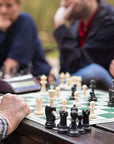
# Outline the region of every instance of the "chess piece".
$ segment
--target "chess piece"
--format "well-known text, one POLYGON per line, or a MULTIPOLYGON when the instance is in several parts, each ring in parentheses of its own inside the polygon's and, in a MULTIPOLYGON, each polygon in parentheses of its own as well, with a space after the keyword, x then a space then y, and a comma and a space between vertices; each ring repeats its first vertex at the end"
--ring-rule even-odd
POLYGON ((67 135, 70 136, 74 137, 75 136, 79 136, 80 135, 76 122, 78 117, 78 113, 75 106, 74 105, 71 109, 71 123, 68 129, 67 135))
POLYGON ((94 93, 94 91, 96 87, 96 82, 93 78, 90 82, 90 87, 93 93, 94 93))
POLYGON ((90 103, 90 117, 89 115, 90 119, 95 119, 96 118, 96 114, 94 112, 95 107, 95 103, 96 102, 92 101, 90 103))
POLYGON ((79 99, 79 93, 77 91, 73 94, 75 95, 75 100, 74 104, 77 106, 80 106, 79 99))
POLYGON ((60 87, 56 87, 56 95, 58 99, 60 95, 60 87))
POLYGON ((88 100, 89 102, 93 101, 97 101, 97 97, 95 95, 93 91, 91 93, 90 91, 90 96, 88 100))
POLYGON ((82 124, 83 128, 84 126, 85 132, 90 132, 91 130, 91 128, 89 124, 89 119, 90 111, 88 110, 84 110, 82 111, 83 119, 83 126, 82 124))
POLYGON ((82 89, 83 87, 83 96, 85 99, 87 90, 87 85, 83 85, 82 89))
POLYGON ((113 89, 109 89, 109 99, 108 106, 113 107, 114 107, 114 90, 113 89))
POLYGON ((47 77, 44 75, 41 76, 41 81, 40 82, 42 86, 41 87, 41 92, 43 93, 47 92, 46 91, 47 77))
POLYGON ((64 84, 65 76, 63 72, 60 74, 60 80, 61 82, 59 86, 61 89, 64 89, 64 84))
POLYGON ((42 100, 43 99, 39 97, 39 98, 36 99, 36 109, 34 113, 36 115, 43 115, 42 100))
POLYGON ((65 99, 63 100, 62 101, 62 110, 64 110, 65 112, 66 108, 67 100, 65 99))
POLYGON ((55 94, 55 90, 52 89, 48 90, 48 91, 50 99, 50 106, 52 106, 53 108, 54 104, 54 100, 55 94))
POLYGON ((76 90, 76 85, 72 85, 74 86, 71 88, 72 93, 69 99, 71 100, 75 100, 75 95, 74 94, 76 90))
POLYGON ((84 134, 85 132, 85 130, 82 125, 82 120, 83 116, 82 115, 78 115, 79 124, 78 125, 78 129, 80 133, 80 134, 84 134))
POLYGON ((54 128, 55 126, 56 128, 55 119, 56 119, 54 113, 52 112, 57 110, 56 109, 55 107, 47 106, 45 107, 45 111, 46 119, 45 128, 50 129, 54 128))
POLYGON ((57 126, 57 130, 59 134, 66 134, 68 130, 67 121, 68 112, 67 112, 63 110, 61 110, 60 113, 60 122, 57 126))
POLYGON ((82 81, 82 77, 81 76, 77 76, 77 87, 80 88, 81 88, 81 87, 82 83, 81 85, 82 81))

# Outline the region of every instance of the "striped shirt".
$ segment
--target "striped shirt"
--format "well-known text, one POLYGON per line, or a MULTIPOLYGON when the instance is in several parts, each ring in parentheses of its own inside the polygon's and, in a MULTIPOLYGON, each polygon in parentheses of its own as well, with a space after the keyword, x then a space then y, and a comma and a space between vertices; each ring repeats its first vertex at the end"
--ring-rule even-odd
POLYGON ((0 140, 5 139, 7 137, 8 133, 8 124, 6 120, 4 118, 0 117, 0 140))

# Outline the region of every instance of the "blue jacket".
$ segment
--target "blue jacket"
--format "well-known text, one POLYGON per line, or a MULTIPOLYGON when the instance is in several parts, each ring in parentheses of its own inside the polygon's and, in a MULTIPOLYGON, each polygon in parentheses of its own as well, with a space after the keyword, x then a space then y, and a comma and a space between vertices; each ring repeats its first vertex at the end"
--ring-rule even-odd
POLYGON ((32 73, 34 76, 38 76, 39 75, 44 74, 48 75, 51 68, 49 64, 47 62, 45 58, 44 50, 43 49, 39 38, 38 37, 36 28, 33 20, 29 14, 25 13, 20 13, 19 17, 18 18, 12 26, 4 33, 1 30, 0 33, 0 66, 2 66, 6 58, 11 58, 19 62, 21 68, 25 68, 28 67, 29 64, 32 63, 32 73))
POLYGON ((60 53, 61 71, 66 72, 74 73, 75 72, 79 69, 89 64, 94 62, 95 63, 102 65, 105 69, 109 70, 109 65, 112 59, 114 59, 114 7, 108 4, 101 0, 98 0, 99 6, 97 12, 91 25, 91 27, 87 38, 85 43, 83 47, 80 47, 80 43, 79 42, 80 38, 78 32, 79 25, 80 21, 79 20, 75 22, 71 23, 70 27, 68 28, 64 25, 63 25, 56 29, 56 30, 54 33, 55 38, 58 44, 59 49, 60 53))

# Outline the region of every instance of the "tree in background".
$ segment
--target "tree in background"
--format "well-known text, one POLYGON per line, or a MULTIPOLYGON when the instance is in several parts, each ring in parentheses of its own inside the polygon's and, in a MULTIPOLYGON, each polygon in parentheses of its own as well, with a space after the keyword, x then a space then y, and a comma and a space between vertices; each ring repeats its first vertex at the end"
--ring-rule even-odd
MULTIPOLYGON (((33 1, 29 0, 24 0, 23 9, 23 11, 25 11, 31 14, 33 17, 35 21, 38 28, 39 34, 42 40, 43 44, 50 43, 49 47, 50 46, 51 48, 51 44, 55 42, 53 38, 53 34, 52 34, 54 30, 54 26, 53 19, 55 13, 60 4, 60 1, 62 0, 31 0, 33 1)), ((105 0, 108 2, 112 4, 113 6, 114 4, 114 0, 105 0)))

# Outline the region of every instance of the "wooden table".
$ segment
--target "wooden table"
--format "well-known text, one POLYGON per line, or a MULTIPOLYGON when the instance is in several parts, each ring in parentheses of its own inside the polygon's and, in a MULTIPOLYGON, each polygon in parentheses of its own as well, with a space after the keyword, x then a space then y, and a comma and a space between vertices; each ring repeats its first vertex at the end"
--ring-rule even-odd
POLYGON ((84 134, 78 137, 70 137, 66 135, 57 134, 57 132, 56 130, 52 130, 46 129, 40 124, 27 119, 24 119, 15 132, 7 138, 9 139, 4 142, 6 144, 114 144, 114 122, 110 123, 103 124, 99 124, 92 126, 92 131, 89 133, 84 134))

